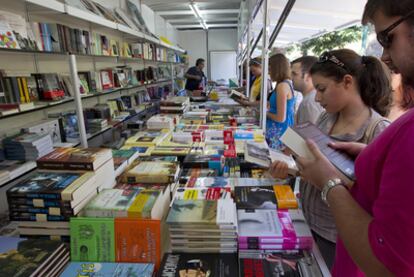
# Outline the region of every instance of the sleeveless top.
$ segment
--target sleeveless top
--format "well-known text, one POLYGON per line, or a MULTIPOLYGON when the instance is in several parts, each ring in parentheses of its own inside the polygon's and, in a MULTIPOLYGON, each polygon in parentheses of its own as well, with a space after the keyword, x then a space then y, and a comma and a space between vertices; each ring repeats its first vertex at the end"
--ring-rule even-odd
MULTIPOLYGON (((283 146, 279 139, 284 133, 289 126, 293 126, 294 124, 295 105, 296 99, 293 87, 292 80, 286 80, 282 83, 287 83, 291 90, 292 94, 292 98, 287 99, 285 122, 277 122, 267 117, 266 128, 266 139, 268 143, 270 148, 275 149, 282 150, 283 146)), ((269 112, 275 114, 277 113, 277 90, 275 89, 272 93, 269 99, 269 112)))

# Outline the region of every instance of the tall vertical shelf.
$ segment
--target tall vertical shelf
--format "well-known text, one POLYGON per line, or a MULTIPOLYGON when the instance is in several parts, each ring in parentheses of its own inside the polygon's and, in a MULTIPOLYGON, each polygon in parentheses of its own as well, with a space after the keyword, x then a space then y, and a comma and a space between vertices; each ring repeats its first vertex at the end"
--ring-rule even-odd
MULTIPOLYGON (((63 24, 67 26, 104 34, 119 41, 120 45, 124 42, 132 43, 141 42, 148 42, 178 54, 184 53, 184 50, 176 46, 169 45, 152 36, 118 23, 113 22, 94 14, 69 5, 63 1, 51 0, 22 0, 14 1, 0 0, 1 10, 9 11, 23 16, 27 22, 31 21, 63 24)), ((0 48, 0 68, 12 71, 32 73, 56 73, 70 75, 70 52, 49 52, 20 50, 0 48)), ((33 109, 0 117, 0 138, 16 132, 22 127, 41 120, 47 117, 47 114, 75 109, 73 96, 62 100, 36 105, 33 109)), ((163 65, 170 67, 181 64, 174 61, 160 61, 118 56, 101 56, 74 53, 77 64, 77 71, 98 71, 105 68, 127 65, 134 70, 140 70, 150 65, 154 66, 163 65)), ((125 95, 130 95, 146 91, 149 87, 165 85, 169 85, 174 88, 175 75, 167 78, 168 79, 105 91, 81 96, 81 103, 83 107, 91 107, 97 104, 104 103, 109 99, 115 98, 125 95)), ((139 112, 134 116, 140 116, 139 112)))

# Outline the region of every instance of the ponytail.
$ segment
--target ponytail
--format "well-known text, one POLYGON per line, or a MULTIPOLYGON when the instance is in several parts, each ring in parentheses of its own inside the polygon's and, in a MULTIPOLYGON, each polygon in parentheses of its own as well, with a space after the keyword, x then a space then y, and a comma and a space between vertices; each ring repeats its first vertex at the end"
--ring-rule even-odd
POLYGON ((363 56, 361 59, 362 69, 357 77, 361 96, 364 102, 367 106, 371 107, 383 116, 387 115, 390 107, 392 94, 390 93, 392 90, 390 80, 391 76, 390 75, 389 70, 386 69, 385 65, 376 58, 371 56, 363 56))
POLYGON ((388 113, 391 102, 392 91, 389 71, 383 63, 376 58, 371 56, 361 56, 349 49, 343 49, 339 50, 334 50, 327 53, 328 55, 328 59, 319 59, 321 60, 313 65, 310 71, 311 75, 320 74, 325 77, 334 79, 337 82, 341 82, 344 76, 348 74, 352 76, 357 80, 360 96, 365 104, 383 116, 387 115, 388 113), (329 61, 329 55, 334 57, 338 60, 335 62, 329 61))

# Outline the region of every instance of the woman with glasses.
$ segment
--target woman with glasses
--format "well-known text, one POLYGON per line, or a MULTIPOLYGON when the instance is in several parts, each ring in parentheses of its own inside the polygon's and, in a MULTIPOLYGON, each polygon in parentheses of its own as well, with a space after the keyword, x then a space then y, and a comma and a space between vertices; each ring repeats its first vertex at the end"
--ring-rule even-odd
MULTIPOLYGON (((316 100, 325 110, 317 120, 316 126, 337 141, 350 141, 368 144, 390 124, 383 116, 387 113, 391 95, 390 78, 387 70, 379 60, 373 57, 361 57, 352 50, 342 49, 324 53, 310 71, 316 92, 316 100)), ((332 267, 335 255, 337 233, 334 219, 329 208, 322 199, 320 191, 309 183, 302 181, 300 188, 303 211, 314 235, 315 239, 328 266, 332 267)), ((277 161, 271 166, 270 173, 275 177, 287 177, 287 165, 277 161)))
POLYGON ((403 100, 407 101, 409 110, 389 126, 384 132, 368 145, 352 143, 334 143, 331 147, 346 152, 355 157, 355 172, 356 180, 351 189, 346 188, 340 174, 325 157, 314 143, 309 140, 308 145, 315 158, 310 160, 301 157, 297 159, 301 171, 301 175, 317 188, 328 205, 334 217, 338 231, 338 240, 335 264, 332 272, 334 277, 365 276, 397 277, 414 276, 414 203, 413 199, 414 191, 413 173, 414 169, 414 22, 414 0, 367 0, 363 18, 364 23, 370 22, 374 24, 378 39, 384 48, 382 59, 394 72, 401 74, 403 86, 403 100))
POLYGON ((272 81, 276 82, 276 89, 269 95, 268 102, 268 106, 266 126, 266 139, 270 148, 280 150, 284 149, 280 141, 280 137, 285 133, 286 129, 294 124, 295 107, 296 99, 291 78, 291 68, 289 60, 282 54, 277 54, 269 58, 269 71, 272 81))

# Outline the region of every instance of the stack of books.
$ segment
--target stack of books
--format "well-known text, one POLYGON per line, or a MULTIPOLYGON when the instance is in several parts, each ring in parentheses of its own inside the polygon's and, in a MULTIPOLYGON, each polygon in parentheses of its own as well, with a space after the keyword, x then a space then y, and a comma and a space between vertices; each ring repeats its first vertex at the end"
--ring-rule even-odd
POLYGON ((36 163, 34 161, 30 161, 26 162, 24 161, 10 160, 1 160, 0 163, 0 185, 1 185, 11 180, 13 180, 36 167, 36 163))
POLYGON ((170 191, 168 186, 155 186, 147 188, 143 186, 139 186, 120 184, 119 188, 111 189, 106 189, 102 191, 89 202, 87 206, 83 209, 82 214, 87 217, 108 217, 115 218, 126 217, 138 219, 156 219, 161 220, 166 209, 168 209, 170 191))
POLYGON ((0 237, 0 276, 51 276, 55 277, 60 276, 60 273, 69 261, 69 249, 62 242, 58 241, 35 239, 29 239, 9 237, 0 237))
POLYGON ((88 131, 91 133, 94 133, 102 130, 108 127, 108 121, 105 119, 88 119, 87 122, 88 131))
POLYGON ((118 176, 122 174, 128 166, 132 164, 139 156, 140 152, 132 149, 123 149, 119 150, 112 150, 113 157, 115 170, 115 175, 118 176))
POLYGON ((18 221, 24 224, 19 224, 19 231, 21 235, 30 236, 68 236, 68 222, 70 217, 77 215, 92 197, 96 195, 98 186, 93 172, 75 172, 67 173, 52 171, 36 171, 26 178, 18 182, 6 191, 8 203, 9 215, 11 221, 18 221), (25 224, 25 222, 31 222, 31 224, 25 224))
POLYGON ((180 121, 180 123, 185 124, 206 124, 209 113, 208 111, 190 111, 188 112, 184 113, 180 121))
POLYGON ((168 115, 154 115, 156 116, 152 116, 147 122, 147 128, 151 130, 155 130, 164 129, 173 130, 177 120, 176 118, 168 115))
POLYGON ((171 208, 166 221, 169 227, 171 242, 171 248, 173 252, 195 253, 199 253, 201 248, 203 253, 233 253, 237 252, 237 230, 236 207, 232 199, 208 200, 181 200, 175 199, 172 204, 171 208))
POLYGON ((39 169, 67 171, 89 171, 94 172, 98 186, 98 190, 106 188, 112 188, 115 184, 115 174, 114 163, 111 149, 99 148, 87 148, 83 149, 75 148, 58 148, 49 154, 37 160, 37 165, 39 169))
POLYGON ((140 183, 161 184, 169 184, 175 182, 178 178, 180 170, 180 166, 177 162, 161 161, 136 161, 121 177, 122 182, 132 184, 140 183))
POLYGON ((175 96, 177 97, 172 97, 167 99, 160 102, 160 107, 161 113, 174 114, 183 114, 189 110, 190 106, 190 101, 189 97, 175 96))
POLYGON ((48 134, 24 133, 9 137, 5 138, 3 141, 3 146, 5 150, 6 158, 12 160, 31 160, 33 161, 53 151, 53 142, 51 136, 48 134))

